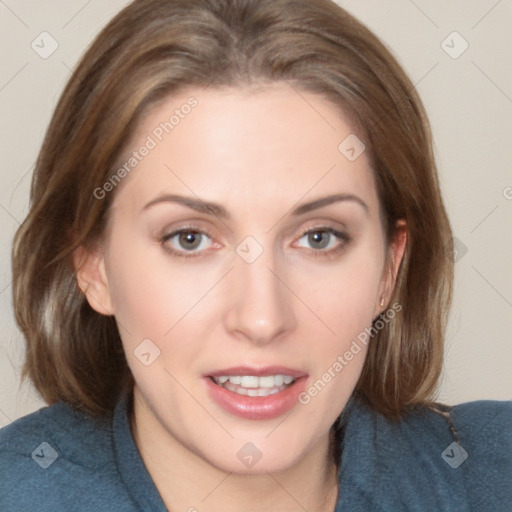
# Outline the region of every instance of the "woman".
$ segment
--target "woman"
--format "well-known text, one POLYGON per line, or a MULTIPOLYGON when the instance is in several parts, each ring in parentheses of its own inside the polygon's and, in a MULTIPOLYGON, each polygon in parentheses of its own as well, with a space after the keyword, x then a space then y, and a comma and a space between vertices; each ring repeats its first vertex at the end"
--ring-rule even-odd
POLYGON ((28 344, 25 372, 50 406, 5 427, 0 434, 2 457, 1 510, 266 510, 509 510, 512 504, 511 403, 475 402, 449 408, 433 402, 442 362, 443 335, 451 297, 453 270, 451 232, 439 189, 427 120, 412 84, 384 46, 362 25, 329 0, 150 0, 133 2, 108 24, 82 59, 60 99, 41 150, 33 180, 30 213, 16 236, 13 257, 15 313, 28 344))

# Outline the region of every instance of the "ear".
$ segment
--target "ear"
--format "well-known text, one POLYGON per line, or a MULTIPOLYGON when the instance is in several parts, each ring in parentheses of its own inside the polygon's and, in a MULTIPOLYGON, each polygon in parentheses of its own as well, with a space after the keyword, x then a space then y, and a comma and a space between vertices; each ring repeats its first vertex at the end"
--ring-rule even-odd
POLYGON ((385 311, 388 306, 389 302, 394 290, 398 272, 405 250, 407 239, 407 225, 405 220, 401 219, 396 222, 393 237, 390 243, 389 249, 383 271, 381 284, 379 288, 379 293, 375 310, 374 317, 385 311))
POLYGON ((99 313, 105 315, 113 315, 113 310, 109 287, 105 267, 104 255, 102 251, 98 249, 87 249, 81 246, 73 251, 73 262, 78 286, 85 295, 90 306, 99 313))

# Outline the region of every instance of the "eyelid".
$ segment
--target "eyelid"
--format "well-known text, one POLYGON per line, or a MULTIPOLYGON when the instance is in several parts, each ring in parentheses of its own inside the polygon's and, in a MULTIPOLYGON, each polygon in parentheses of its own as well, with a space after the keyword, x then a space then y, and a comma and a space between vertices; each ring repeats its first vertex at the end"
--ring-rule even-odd
POLYGON ((199 233, 207 235, 210 238, 214 238, 208 230, 192 223, 188 223, 182 226, 170 229, 168 228, 164 229, 162 234, 160 238, 168 239, 171 238, 177 234, 186 231, 195 231, 199 233))
POLYGON ((335 232, 342 234, 348 237, 348 229, 346 225, 342 223, 338 222, 322 220, 315 221, 310 221, 306 226, 295 232, 293 236, 294 239, 302 237, 306 234, 316 230, 323 230, 335 232))
POLYGON ((202 219, 186 219, 182 220, 178 220, 175 222, 167 224, 156 233, 159 240, 167 239, 176 234, 185 231, 196 231, 209 237, 212 241, 220 238, 213 234, 218 232, 214 229, 204 225, 206 224, 210 224, 202 219))

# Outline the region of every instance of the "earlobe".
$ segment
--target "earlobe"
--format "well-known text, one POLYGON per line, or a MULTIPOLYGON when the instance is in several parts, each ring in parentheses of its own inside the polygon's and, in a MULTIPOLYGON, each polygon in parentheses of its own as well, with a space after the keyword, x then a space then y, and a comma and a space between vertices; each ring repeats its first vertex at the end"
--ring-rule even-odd
POLYGON ((73 253, 73 263, 78 286, 81 291, 85 295, 90 306, 99 313, 105 315, 114 315, 105 267, 104 256, 100 250, 89 250, 80 245, 73 253))

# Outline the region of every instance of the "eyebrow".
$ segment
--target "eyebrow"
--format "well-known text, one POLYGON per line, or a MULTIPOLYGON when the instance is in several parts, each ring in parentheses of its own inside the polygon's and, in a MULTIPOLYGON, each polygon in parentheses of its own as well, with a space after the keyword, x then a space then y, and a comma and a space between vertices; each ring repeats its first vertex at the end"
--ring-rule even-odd
POLYGON ((362 206, 366 213, 369 214, 369 208, 367 204, 359 197, 353 194, 334 194, 305 203, 296 208, 292 211, 292 215, 301 215, 309 212, 316 209, 332 204, 336 202, 349 201, 353 201, 362 206))
POLYGON ((157 204, 170 202, 180 204, 199 212, 213 215, 221 218, 228 219, 231 217, 228 211, 222 206, 216 203, 206 201, 201 199, 171 194, 166 194, 156 198, 148 203, 143 207, 143 211, 148 209, 157 204))
MULTIPOLYGON (((227 209, 216 203, 207 201, 197 198, 190 197, 172 194, 165 194, 152 200, 144 206, 142 212, 160 203, 176 203, 187 207, 201 213, 210 214, 226 220, 232 219, 227 209)), ((351 201, 357 203, 364 209, 367 214, 369 213, 368 205, 359 197, 353 194, 335 194, 313 200, 303 204, 292 210, 291 214, 295 216, 301 215, 337 202, 351 201)))

